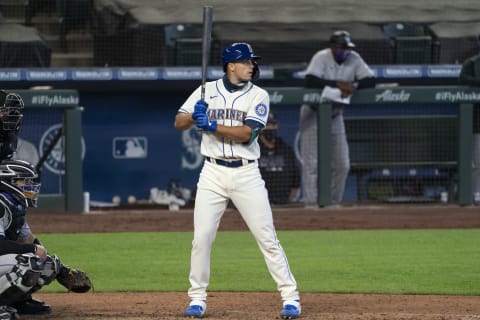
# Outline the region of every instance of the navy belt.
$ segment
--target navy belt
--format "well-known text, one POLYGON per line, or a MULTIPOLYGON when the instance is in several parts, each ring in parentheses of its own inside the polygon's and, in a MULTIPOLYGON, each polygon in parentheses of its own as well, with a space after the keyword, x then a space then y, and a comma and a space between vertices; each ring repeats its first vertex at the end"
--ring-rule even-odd
POLYGON ((214 163, 218 165, 234 168, 240 167, 244 165, 250 164, 255 162, 255 160, 237 160, 229 161, 218 159, 207 157, 205 157, 206 160, 212 163, 214 163))

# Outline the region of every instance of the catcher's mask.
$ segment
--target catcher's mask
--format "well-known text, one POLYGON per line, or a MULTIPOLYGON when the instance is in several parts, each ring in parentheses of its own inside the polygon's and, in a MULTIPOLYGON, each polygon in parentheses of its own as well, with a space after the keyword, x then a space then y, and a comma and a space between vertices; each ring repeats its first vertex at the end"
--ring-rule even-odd
POLYGON ((257 62, 261 57, 254 54, 253 50, 250 44, 243 42, 239 43, 234 43, 228 46, 223 50, 221 60, 222 58, 222 64, 224 72, 226 72, 227 64, 231 62, 238 62, 247 60, 251 60, 253 64, 254 68, 252 77, 252 81, 258 80, 260 72, 257 62))
POLYGON ((11 131, 18 130, 20 126, 23 116, 21 111, 24 107, 24 103, 22 98, 18 94, 12 93, 8 93, 5 98, 4 104, 0 108, 0 120, 2 124, 2 129, 6 131, 11 131))
POLYGON ((22 160, 3 160, 0 165, 0 189, 9 193, 19 202, 25 205, 25 207, 37 207, 37 200, 41 185, 38 174, 34 166, 27 162, 22 160))

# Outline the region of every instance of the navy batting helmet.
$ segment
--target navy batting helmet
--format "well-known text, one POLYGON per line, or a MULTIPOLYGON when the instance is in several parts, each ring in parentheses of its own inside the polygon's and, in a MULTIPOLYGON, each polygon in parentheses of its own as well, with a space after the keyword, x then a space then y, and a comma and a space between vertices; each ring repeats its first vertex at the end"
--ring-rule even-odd
POLYGON ((251 59, 256 60, 262 57, 255 55, 251 46, 247 43, 233 43, 225 48, 222 54, 222 65, 224 66, 230 62, 234 62, 251 59))
POLYGON ((351 37, 349 32, 343 30, 340 30, 336 31, 330 36, 329 43, 336 46, 340 48, 354 48, 355 44, 351 41, 351 37))
POLYGON ((252 81, 256 81, 260 76, 260 71, 256 60, 260 59, 261 57, 254 54, 252 47, 247 43, 242 42, 240 43, 234 43, 230 45, 225 48, 222 54, 222 59, 223 71, 226 72, 227 63, 241 61, 251 59, 254 67, 252 77, 252 81))

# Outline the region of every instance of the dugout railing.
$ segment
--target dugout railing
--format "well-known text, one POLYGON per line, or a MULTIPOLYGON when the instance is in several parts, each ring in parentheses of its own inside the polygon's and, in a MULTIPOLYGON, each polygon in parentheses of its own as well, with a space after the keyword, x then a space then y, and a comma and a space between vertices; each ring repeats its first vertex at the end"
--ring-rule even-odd
MULTIPOLYGON (((452 167, 456 169, 457 188, 455 201, 461 205, 471 205, 473 201, 472 190, 472 120, 474 103, 480 103, 480 88, 458 86, 438 87, 390 87, 359 90, 352 97, 350 106, 389 105, 393 108, 404 105, 415 105, 420 107, 426 105, 452 105, 455 109, 454 115, 445 115, 433 114, 429 115, 389 116, 382 117, 374 114, 345 120, 350 143, 351 171, 355 173, 365 169, 413 165, 418 166, 429 166, 452 167), (440 153, 414 152, 431 145, 428 139, 443 132, 449 139, 436 146, 440 148, 440 153), (387 147, 385 137, 394 134, 403 135, 405 139, 396 139, 397 143, 392 144, 393 139, 388 140, 388 148, 401 148, 405 156, 388 157, 386 152, 381 152, 387 147), (355 132, 349 132, 355 125, 353 121, 362 122, 365 128, 376 126, 385 131, 377 131, 381 135, 366 135, 359 129, 355 132), (404 123, 397 133, 388 132, 389 123, 404 123), (418 130, 423 126, 428 126, 427 130, 418 130), (368 148, 373 152, 366 152, 368 148)), ((328 206, 331 202, 331 142, 330 138, 331 116, 331 103, 321 102, 321 91, 299 87, 277 88, 268 88, 272 105, 293 105, 310 104, 319 106, 317 114, 318 130, 318 206, 328 206)), ((358 192, 363 193, 362 179, 357 179, 358 192)))
MULTIPOLYGON (((29 116, 28 111, 34 109, 46 114, 50 113, 53 109, 57 109, 61 110, 61 125, 57 133, 49 138, 45 139, 45 150, 41 146, 37 146, 40 152, 39 168, 41 172, 45 171, 45 165, 51 158, 60 158, 62 167, 58 174, 62 180, 62 192, 48 193, 44 193, 40 192, 37 210, 48 211, 61 211, 74 212, 78 213, 83 211, 83 193, 82 136, 82 115, 83 109, 79 104, 79 95, 77 90, 12 90, 8 90, 20 94, 24 102, 26 110, 24 120, 24 125, 29 116)), ((33 123, 27 124, 20 129, 20 136, 24 130, 32 130, 31 126, 37 126, 33 123)), ((44 178, 42 173, 42 189, 44 189, 44 184, 49 184, 48 177, 44 178)))

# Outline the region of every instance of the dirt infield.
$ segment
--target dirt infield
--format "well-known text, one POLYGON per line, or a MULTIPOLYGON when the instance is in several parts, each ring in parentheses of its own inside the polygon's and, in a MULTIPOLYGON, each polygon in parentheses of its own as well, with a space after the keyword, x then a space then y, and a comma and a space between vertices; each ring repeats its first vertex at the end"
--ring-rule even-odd
MULTIPOLYGON (((461 228, 480 228, 480 207, 436 206, 429 206, 391 206, 349 207, 333 210, 324 209, 282 208, 274 208, 276 230, 394 229, 461 228)), ((303 319, 348 320, 356 319, 363 320, 381 319, 408 320, 418 319, 427 320, 459 320, 480 319, 480 296, 448 296, 404 295, 324 294, 302 293, 303 319)), ((149 319, 182 319, 182 313, 189 301, 185 292, 160 293, 147 292, 145 293, 130 293, 44 294, 40 293, 35 296, 46 301, 53 306, 53 313, 47 316, 23 317, 21 319, 67 319, 71 320, 118 319, 140 320, 149 319)), ((93 211, 89 214, 44 213, 34 212, 30 214, 29 221, 32 228, 36 233, 81 232, 169 231, 193 231, 192 210, 182 210, 175 212, 159 209, 128 208, 121 210, 111 210, 93 211)), ((281 305, 278 293, 249 293, 209 292, 207 319, 279 319, 279 312, 281 305)), ((247 230, 238 213, 233 209, 227 211, 222 220, 220 230, 247 230)))

